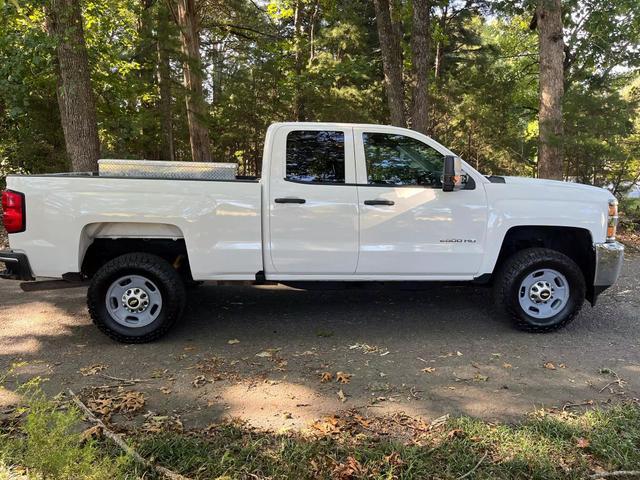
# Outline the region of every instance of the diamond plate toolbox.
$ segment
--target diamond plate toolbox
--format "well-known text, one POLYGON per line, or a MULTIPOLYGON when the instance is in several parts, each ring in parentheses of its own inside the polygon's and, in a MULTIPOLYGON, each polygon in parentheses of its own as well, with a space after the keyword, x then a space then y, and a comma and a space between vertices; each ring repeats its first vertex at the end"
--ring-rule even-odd
POLYGON ((165 179, 186 179, 209 180, 232 180, 236 179, 237 163, 201 162, 181 162, 140 160, 100 159, 99 163, 99 176, 110 177, 150 178, 165 179))

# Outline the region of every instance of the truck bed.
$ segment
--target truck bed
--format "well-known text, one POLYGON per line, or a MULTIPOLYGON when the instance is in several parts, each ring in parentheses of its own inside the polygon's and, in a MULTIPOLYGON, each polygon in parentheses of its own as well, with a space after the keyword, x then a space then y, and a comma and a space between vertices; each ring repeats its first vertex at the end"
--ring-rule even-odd
POLYGON ((31 176, 7 176, 7 188, 26 194, 26 231, 12 235, 11 242, 12 249, 26 253, 30 260, 36 277, 58 277, 65 273, 79 272, 88 246, 97 238, 135 238, 185 240, 194 280, 215 279, 240 280, 255 278, 255 274, 262 269, 261 208, 261 184, 255 179, 217 180, 195 180, 139 178, 102 177, 92 173, 31 176))

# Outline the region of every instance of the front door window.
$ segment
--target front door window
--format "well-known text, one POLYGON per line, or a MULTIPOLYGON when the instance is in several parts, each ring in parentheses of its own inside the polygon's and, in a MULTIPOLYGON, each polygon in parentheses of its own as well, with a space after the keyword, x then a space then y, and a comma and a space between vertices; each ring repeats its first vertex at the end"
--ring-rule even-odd
POLYGON ((367 181, 369 185, 412 186, 421 186, 435 188, 442 188, 443 155, 431 147, 415 139, 403 135, 383 133, 363 133, 364 150, 367 172, 367 181))

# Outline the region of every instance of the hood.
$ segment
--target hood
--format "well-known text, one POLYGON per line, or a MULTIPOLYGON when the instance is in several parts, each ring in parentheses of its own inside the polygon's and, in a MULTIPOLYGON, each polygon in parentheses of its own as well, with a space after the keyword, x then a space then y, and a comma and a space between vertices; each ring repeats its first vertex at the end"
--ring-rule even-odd
POLYGON ((556 192, 559 190, 567 191, 567 189, 571 189, 573 191, 581 191, 584 195, 596 196, 608 201, 609 200, 615 199, 614 195, 604 188, 577 183, 554 180, 530 178, 526 177, 504 176, 505 184, 516 185, 521 185, 527 188, 540 188, 551 189, 556 192))

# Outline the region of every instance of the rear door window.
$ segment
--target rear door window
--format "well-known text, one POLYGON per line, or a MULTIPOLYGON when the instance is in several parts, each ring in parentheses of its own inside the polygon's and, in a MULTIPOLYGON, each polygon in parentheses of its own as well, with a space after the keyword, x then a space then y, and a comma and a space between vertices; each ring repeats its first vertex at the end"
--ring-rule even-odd
POLYGON ((308 183, 331 184, 345 184, 345 143, 344 132, 333 131, 297 130, 288 133, 286 144, 286 180, 308 183))

